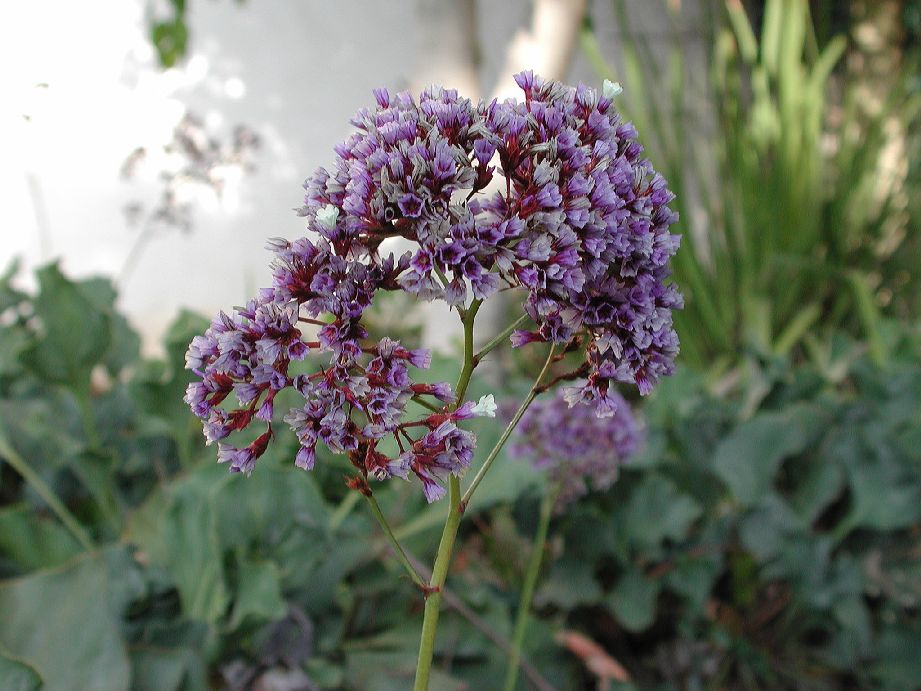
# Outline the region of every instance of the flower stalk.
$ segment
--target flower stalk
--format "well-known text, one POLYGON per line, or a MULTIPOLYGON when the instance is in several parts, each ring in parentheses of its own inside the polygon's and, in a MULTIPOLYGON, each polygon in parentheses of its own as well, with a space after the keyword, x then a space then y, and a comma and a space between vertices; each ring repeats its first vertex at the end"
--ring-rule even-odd
POLYGON ((520 659, 532 601, 546 543, 551 515, 559 492, 558 488, 547 493, 541 502, 538 526, 532 547, 518 608, 509 657, 508 669, 504 686, 504 691, 514 691, 517 683, 520 659))
POLYGON ((407 572, 412 582, 425 591, 427 591, 427 586, 422 578, 411 564, 406 553, 396 538, 389 524, 373 494, 366 494, 365 497, 372 513, 384 532, 398 559, 407 572))
POLYGON ((548 356, 541 371, 531 388, 497 442, 489 454, 461 499, 459 509, 462 514, 465 510, 474 493, 507 441, 513 431, 530 405, 542 389, 540 384, 554 360, 555 350, 555 344, 550 349, 548 356))
MULTIPOLYGON (((427 691, 433 655, 443 589, 452 557, 454 544, 462 513, 460 509, 460 481, 452 474, 449 478, 449 508, 436 556, 431 578, 428 585, 414 686, 414 691, 427 691)), ((463 315, 464 339, 464 360, 462 370, 455 388, 457 398, 456 407, 462 404, 474 368, 473 333, 474 320, 481 302, 475 299, 463 315)))

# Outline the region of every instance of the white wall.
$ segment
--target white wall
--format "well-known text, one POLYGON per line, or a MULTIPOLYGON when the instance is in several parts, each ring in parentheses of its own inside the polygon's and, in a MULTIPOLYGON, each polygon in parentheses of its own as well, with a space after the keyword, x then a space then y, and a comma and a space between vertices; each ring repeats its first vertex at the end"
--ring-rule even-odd
MULTIPOLYGON (((6 5, 0 12, 0 70, 4 93, 0 110, 0 180, 4 203, 0 237, 0 265, 21 256, 29 269, 58 256, 67 272, 77 276, 99 273, 114 275, 120 269, 138 231, 127 228, 121 208, 127 200, 142 196, 152 201, 156 185, 126 183, 118 177, 122 161, 136 146, 161 147, 186 107, 206 117, 219 133, 228 134, 235 123, 247 123, 263 136, 263 147, 257 158, 258 170, 220 204, 207 199, 197 212, 193 233, 168 232, 153 240, 122 288, 121 304, 152 346, 181 305, 209 313, 240 303, 268 280, 266 236, 297 237, 302 223, 290 210, 301 202, 301 183, 317 166, 331 163, 333 145, 347 136, 349 116, 372 101, 370 89, 383 84, 393 89, 406 88, 421 61, 413 2, 253 0, 191 0, 188 22, 192 32, 189 57, 180 69, 159 71, 146 35, 144 0, 100 0, 94 3, 32 0, 6 5)), ((528 21, 528 1, 482 2, 478 4, 485 89, 497 76, 505 38, 528 21)), ((588 82, 598 81, 577 54, 573 74, 588 82)), ((612 35, 612 19, 601 2, 599 31, 612 35)))

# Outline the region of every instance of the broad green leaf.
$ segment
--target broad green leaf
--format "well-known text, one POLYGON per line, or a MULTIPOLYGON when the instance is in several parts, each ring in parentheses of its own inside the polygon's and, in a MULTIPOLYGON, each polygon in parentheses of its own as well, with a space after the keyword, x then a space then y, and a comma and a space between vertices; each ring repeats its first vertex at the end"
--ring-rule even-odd
MULTIPOLYGON (((224 549, 251 546, 267 552, 284 537, 287 530, 301 533, 305 539, 316 541, 325 535, 328 522, 328 508, 312 474, 291 466, 268 465, 257 466, 250 476, 237 475, 225 477, 221 489, 214 497, 217 514, 217 526, 220 543, 224 549)), ((265 456, 260 463, 269 459, 265 456)))
POLYGON ((41 515, 27 505, 13 505, 0 509, 0 553, 14 562, 25 572, 59 565, 77 555, 82 549, 72 534, 53 518, 41 515))
POLYGON ((546 575, 542 577, 538 583, 537 592, 534 598, 536 605, 540 606, 551 603, 568 610, 580 605, 597 603, 602 597, 602 591, 593 573, 594 568, 592 564, 572 557, 564 557, 555 563, 546 575))
POLYGON ((111 615, 107 598, 107 577, 105 565, 98 555, 88 555, 60 569, 36 572, 26 577, 0 583, 0 646, 35 669, 50 689, 103 689, 115 691, 129 688, 129 665, 117 623, 111 615))
POLYGON ((0 378, 11 377, 21 371, 20 355, 29 346, 29 336, 25 329, 15 325, 5 326, 0 325, 0 378))
POLYGON ((280 573, 278 566, 270 561, 258 562, 245 559, 239 562, 237 578, 238 582, 233 609, 229 624, 231 630, 235 629, 249 616, 265 621, 277 620, 285 616, 288 608, 281 592, 280 573))
POLYGON ((716 581, 719 577, 723 569, 723 559, 721 554, 700 556, 692 555, 683 555, 675 559, 675 567, 665 575, 664 580, 670 590, 685 597, 690 608, 698 612, 702 612, 716 581))
POLYGON ((130 653, 132 673, 131 687, 132 691, 146 691, 154 689, 158 691, 204 691, 208 688, 203 661, 192 650, 185 648, 164 648, 152 646, 136 646, 131 649, 130 653))
POLYGON ((109 317, 111 324, 111 341, 103 359, 103 363, 113 375, 117 375, 124 368, 135 363, 138 359, 140 354, 140 337, 129 324, 126 318, 115 310, 115 304, 117 296, 116 290, 109 279, 103 278, 90 278, 79 282, 78 286, 91 301, 98 310, 109 317))
POLYGON ((229 598, 224 577, 213 495, 218 492, 228 476, 225 468, 214 464, 202 468, 163 487, 130 517, 124 540, 138 545, 150 561, 166 568, 178 588, 185 616, 213 623, 223 617, 229 598))
POLYGON ((40 292, 33 302, 35 313, 41 323, 42 335, 36 344, 22 354, 24 363, 37 374, 50 382, 66 386, 79 393, 85 394, 88 389, 90 373, 93 366, 102 360, 111 342, 112 336, 111 316, 98 308, 94 301, 82 287, 66 278, 54 263, 37 270, 40 292))
POLYGON ((869 676, 883 689, 894 691, 916 687, 921 675, 921 658, 918 654, 918 642, 921 637, 921 627, 916 622, 911 624, 897 624, 884 628, 878 636, 875 659, 868 671, 869 676))
POLYGON ((648 578, 640 571, 635 569, 627 572, 621 577, 612 593, 606 598, 606 602, 613 611, 618 620, 627 631, 638 632, 644 630, 650 626, 655 619, 656 600, 661 586, 658 581, 648 578))
POLYGON ((836 536, 843 539, 853 528, 862 527, 884 531, 908 527, 921 520, 921 474, 897 451, 896 440, 889 435, 874 434, 872 422, 867 421, 861 426, 852 424, 836 435, 823 456, 836 460, 842 465, 849 484, 849 511, 835 529, 836 536))
POLYGON ((19 272, 20 262, 19 258, 14 258, 7 266, 0 278, 0 315, 9 309, 18 305, 27 299, 27 295, 12 287, 12 281, 19 272))
POLYGON ((739 536, 744 547, 760 562, 766 562, 780 553, 788 536, 806 530, 807 525, 804 520, 785 503, 783 499, 772 493, 764 497, 754 509, 739 518, 739 536))
POLYGON ((648 547, 657 547, 666 539, 677 541, 685 538, 690 525, 701 515, 702 509, 692 497, 681 493, 672 482, 662 475, 650 475, 644 477, 629 499, 619 519, 624 522, 620 527, 629 542, 639 548, 648 547))
POLYGON ((738 426, 716 449, 713 460, 713 469, 728 485, 736 501, 743 506, 751 506, 771 488, 778 468, 784 459, 802 452, 814 444, 824 429, 826 417, 820 408, 811 404, 800 404, 790 406, 780 411, 762 413, 738 426))
POLYGON ((21 661, 8 656, 0 648, 0 687, 6 691, 37 691, 42 688, 43 682, 37 671, 29 665, 21 661))

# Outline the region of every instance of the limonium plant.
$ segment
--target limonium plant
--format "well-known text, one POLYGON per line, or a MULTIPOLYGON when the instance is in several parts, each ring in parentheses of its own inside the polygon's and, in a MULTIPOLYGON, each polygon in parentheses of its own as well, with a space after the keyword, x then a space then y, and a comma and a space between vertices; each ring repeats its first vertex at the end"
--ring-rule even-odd
POLYGON ((635 385, 643 395, 672 370, 679 342, 672 326, 672 310, 682 306, 681 294, 669 282, 669 262, 680 238, 668 231, 678 218, 668 205, 673 196, 644 155, 633 125, 622 121, 613 102, 619 88, 607 81, 601 93, 584 85, 574 88, 524 72, 515 76, 523 97, 475 104, 449 89, 430 87, 416 100, 409 94, 374 90, 376 104, 353 117, 354 133, 336 148, 333 166, 319 169, 305 183, 306 197, 298 213, 306 219, 307 235, 295 241, 271 239, 273 284, 232 314, 220 313, 205 333, 192 339, 186 365, 200 377, 187 388, 186 401, 203 422, 206 441, 218 443, 217 458, 234 472, 251 473, 276 433, 275 397, 290 388, 299 396, 297 405, 282 414, 300 444, 293 464, 308 471, 315 466, 318 444, 347 457, 356 470, 348 485, 364 496, 402 563, 426 597, 415 688, 427 689, 441 599, 461 515, 530 403, 542 392, 560 383, 568 406, 589 405, 598 417, 612 417, 621 403, 617 384, 635 385), (431 363, 430 353, 384 336, 373 340, 362 321, 377 293, 400 290, 425 301, 442 300, 458 313, 463 329, 463 360, 457 383, 422 383, 413 378, 431 363), (466 401, 468 383, 485 354, 505 342, 547 350, 544 367, 499 439, 462 492, 461 480, 475 459, 476 435, 464 427, 472 417, 495 415, 493 400, 466 401), (413 568, 374 498, 373 483, 395 479, 417 483, 429 503, 448 497, 447 516, 430 580, 424 581, 413 568), (522 314, 475 350, 475 321, 481 304, 501 291, 522 294, 522 314), (254 425, 259 433, 251 443, 236 445, 231 437, 254 425), (312 374, 291 364, 309 358, 318 362, 312 374), (412 248, 398 254, 397 237, 412 248))
POLYGON ((514 630, 504 690, 512 691, 516 688, 520 658, 530 610, 552 514, 562 513, 567 505, 590 490, 603 491, 611 487, 619 473, 620 466, 637 451, 643 440, 643 430, 626 401, 616 393, 614 415, 599 418, 592 405, 569 406, 566 389, 558 389, 554 395, 537 401, 525 412, 510 441, 509 453, 511 457, 530 462, 535 471, 546 473, 548 487, 540 506, 537 528, 525 574, 514 630))

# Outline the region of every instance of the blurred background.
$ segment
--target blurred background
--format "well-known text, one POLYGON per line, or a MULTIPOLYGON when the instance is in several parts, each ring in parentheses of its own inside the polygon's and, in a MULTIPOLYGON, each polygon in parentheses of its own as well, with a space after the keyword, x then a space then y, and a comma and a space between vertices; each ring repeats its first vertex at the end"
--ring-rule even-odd
MULTIPOLYGON (((224 476, 182 400, 184 348, 215 311, 241 303, 269 281, 267 237, 300 237, 301 182, 331 157, 376 86, 417 91, 434 81, 475 99, 515 95, 512 74, 524 68, 570 83, 621 82, 617 103, 676 195, 682 245, 673 266, 687 306, 675 319, 682 346, 678 373, 637 406, 648 439, 610 492, 583 497, 553 521, 525 651, 521 688, 807 688, 921 688, 921 333, 921 193, 921 4, 916 0, 417 0, 402 2, 284 2, 280 0, 112 0, 93 4, 39 1, 5 7, 0 53, 5 94, 0 109, 0 179, 7 201, 0 253, 0 442, 0 688, 406 688, 412 671, 422 603, 341 481, 348 464, 328 457, 309 475, 291 470, 293 439, 276 445, 249 480, 224 476)), ((501 675, 544 480, 519 462, 505 458, 464 526, 439 648, 437 688, 493 688, 501 675)), ((386 300, 376 312, 377 326, 438 348, 432 379, 454 379, 454 319, 386 300)), ((444 508, 422 508, 414 488, 387 485, 378 495, 411 552, 430 564, 444 508)), ((539 367, 528 354, 499 352, 476 392, 514 400, 539 367)), ((498 332, 518 306, 509 301, 484 320, 498 332)), ((481 447, 498 435, 483 427, 481 447)))

